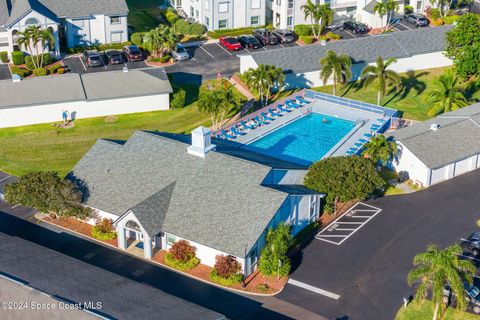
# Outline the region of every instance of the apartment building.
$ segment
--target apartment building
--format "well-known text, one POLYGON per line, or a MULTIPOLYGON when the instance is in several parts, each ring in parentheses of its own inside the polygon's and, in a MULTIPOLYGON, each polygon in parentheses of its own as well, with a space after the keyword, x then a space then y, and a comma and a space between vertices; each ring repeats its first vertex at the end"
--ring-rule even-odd
POLYGON ((261 26, 266 24, 267 3, 270 0, 181 0, 171 0, 172 6, 184 12, 186 16, 205 25, 208 30, 216 30, 257 26, 261 26))

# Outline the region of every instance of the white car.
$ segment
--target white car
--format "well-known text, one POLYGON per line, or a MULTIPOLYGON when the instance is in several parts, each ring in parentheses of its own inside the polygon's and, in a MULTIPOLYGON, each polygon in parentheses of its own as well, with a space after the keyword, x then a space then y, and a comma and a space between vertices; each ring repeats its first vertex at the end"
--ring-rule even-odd
POLYGON ((175 49, 172 50, 171 54, 175 61, 185 61, 191 58, 185 47, 180 44, 177 44, 175 49))

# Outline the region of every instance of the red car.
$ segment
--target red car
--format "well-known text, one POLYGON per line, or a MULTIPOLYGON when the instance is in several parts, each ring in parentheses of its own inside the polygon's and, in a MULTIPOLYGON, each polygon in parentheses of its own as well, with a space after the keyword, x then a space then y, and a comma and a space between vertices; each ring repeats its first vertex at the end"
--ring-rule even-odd
POLYGON ((230 37, 221 37, 219 41, 221 45, 225 47, 227 50, 232 51, 240 50, 242 49, 242 45, 240 43, 236 38, 230 37))
POLYGON ((140 61, 144 59, 140 50, 137 46, 133 45, 129 45, 131 46, 124 46, 123 48, 123 52, 129 62, 134 61, 140 61))

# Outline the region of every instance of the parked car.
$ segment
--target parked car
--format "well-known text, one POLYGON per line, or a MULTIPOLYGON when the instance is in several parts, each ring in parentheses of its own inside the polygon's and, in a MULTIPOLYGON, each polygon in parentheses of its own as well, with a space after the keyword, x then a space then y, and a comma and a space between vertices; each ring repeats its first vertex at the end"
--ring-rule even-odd
MULTIPOLYGON (((470 286, 468 283, 464 282, 464 288, 466 295, 465 294, 468 304, 468 308, 472 309, 476 314, 480 314, 480 289, 474 285, 470 286)), ((446 285, 443 290, 443 303, 449 303, 452 307, 456 306, 457 302, 457 298, 451 290, 450 286, 446 285)))
POLYGON ((405 16, 405 20, 410 23, 414 24, 417 27, 421 27, 428 26, 428 20, 424 15, 420 14, 410 14, 405 16))
POLYGON ((122 55, 119 51, 111 49, 107 50, 105 50, 106 57, 109 64, 123 64, 124 62, 123 56, 122 55))
POLYGON ((236 38, 232 37, 222 37, 219 39, 219 43, 228 50, 230 51, 234 51, 242 49, 242 45, 240 43, 236 38))
POLYGON ((263 45, 274 45, 278 43, 278 38, 267 29, 265 28, 261 28, 263 29, 257 29, 253 31, 253 36, 263 45))
POLYGON ((172 56, 175 61, 184 61, 189 59, 190 57, 189 53, 187 51, 183 45, 179 44, 177 44, 175 48, 175 49, 172 50, 171 53, 172 56))
POLYGON ((462 244, 463 250, 467 251, 469 253, 474 255, 475 256, 479 256, 480 254, 480 232, 474 232, 469 236, 467 240, 462 242, 462 244))
POLYGON ((343 30, 350 30, 354 32, 356 34, 363 34, 367 32, 368 32, 368 28, 365 24, 356 22, 354 21, 345 21, 342 27, 343 30))
POLYGON ((261 45, 259 41, 255 37, 251 36, 239 36, 241 37, 237 37, 237 39, 244 48, 251 49, 256 49, 261 47, 261 45))
POLYGON ((127 59, 127 61, 139 61, 143 60, 143 56, 142 53, 139 48, 135 45, 131 45, 127 46, 124 46, 123 48, 123 52, 127 59))
POLYGON ((100 54, 99 53, 97 50, 85 50, 83 54, 83 58, 87 67, 98 67, 103 65, 100 54))
POLYGON ((294 32, 291 31, 286 29, 279 29, 272 32, 272 34, 276 36, 280 44, 281 43, 291 43, 295 41, 295 36, 294 32))

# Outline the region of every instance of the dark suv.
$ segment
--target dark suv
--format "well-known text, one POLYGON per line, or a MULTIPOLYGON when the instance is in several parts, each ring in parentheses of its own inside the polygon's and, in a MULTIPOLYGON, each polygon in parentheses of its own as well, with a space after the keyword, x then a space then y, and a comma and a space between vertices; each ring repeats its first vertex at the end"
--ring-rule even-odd
POLYGON ((345 21, 342 28, 344 30, 350 30, 354 32, 356 34, 362 34, 368 32, 368 28, 365 24, 361 23, 358 23, 354 21, 345 21))
POLYGON ((278 40, 276 36, 271 33, 268 29, 257 29, 253 31, 253 36, 263 45, 274 45, 278 43, 278 40))
POLYGON ((129 61, 139 61, 143 60, 142 52, 140 50, 136 45, 131 45, 129 46, 124 46, 123 51, 124 54, 128 62, 129 61))
POLYGON ((470 235, 468 239, 462 242, 462 248, 469 253, 474 255, 475 256, 479 256, 480 254, 480 232, 474 232, 474 233, 470 235))
POLYGON ((417 27, 423 27, 428 26, 428 20, 424 15, 420 14, 409 14, 405 16, 405 20, 410 23, 414 24, 417 27))
POLYGON ((280 43, 290 43, 295 41, 295 35, 292 31, 285 29, 280 29, 273 31, 272 34, 275 35, 280 43))
POLYGON ((85 50, 83 54, 83 56, 85 63, 87 67, 98 67, 103 65, 99 52, 96 50, 85 50))

